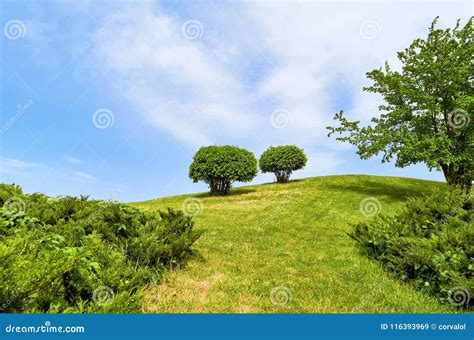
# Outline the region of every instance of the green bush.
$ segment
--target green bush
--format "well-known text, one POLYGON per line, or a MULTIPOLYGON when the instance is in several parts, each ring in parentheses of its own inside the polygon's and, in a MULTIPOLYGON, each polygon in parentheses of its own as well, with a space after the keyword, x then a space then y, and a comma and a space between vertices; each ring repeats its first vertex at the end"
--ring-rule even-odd
POLYGON ((307 158, 303 150, 293 145, 285 145, 283 146, 270 147, 260 156, 259 163, 260 170, 264 173, 270 172, 275 174, 277 182, 283 183, 288 181, 292 172, 303 168, 307 162, 307 158))
POLYGON ((89 199, 85 197, 77 198, 70 197, 50 198, 42 194, 24 195, 18 187, 0 184, 0 198, 5 201, 24 202, 25 211, 12 210, 10 204, 5 204, 0 210, 0 312, 133 312, 140 311, 141 294, 148 284, 159 281, 164 270, 181 262, 191 253, 191 247, 200 235, 194 230, 191 218, 178 211, 169 210, 161 213, 144 212, 124 204, 89 199))
POLYGON ((189 169, 189 176, 194 182, 203 181, 209 185, 210 192, 216 194, 227 194, 231 187, 233 182, 250 182, 258 173, 256 157, 252 153, 244 149, 233 146, 211 146, 201 147, 194 156, 193 161, 189 169))
POLYGON ((445 192, 439 192, 425 197, 415 198, 408 201, 405 208, 396 216, 381 216, 358 224, 351 235, 362 247, 367 255, 383 264, 385 268, 401 279, 412 283, 421 290, 439 297, 443 301, 449 301, 455 305, 472 305, 472 301, 468 297, 473 292, 474 256, 474 211, 471 197, 445 192))
POLYGON ((21 196, 22 195, 22 191, 21 187, 15 184, 7 185, 9 184, 0 183, 0 206, 4 205, 8 199, 15 197, 21 196))

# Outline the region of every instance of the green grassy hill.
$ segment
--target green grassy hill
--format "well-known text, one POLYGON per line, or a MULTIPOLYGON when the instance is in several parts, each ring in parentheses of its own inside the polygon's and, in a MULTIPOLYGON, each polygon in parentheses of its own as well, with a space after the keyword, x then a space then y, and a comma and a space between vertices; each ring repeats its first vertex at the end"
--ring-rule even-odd
POLYGON ((196 226, 205 232, 194 248, 199 252, 185 267, 167 274, 163 283, 150 289, 146 295, 145 306, 151 312, 239 312, 362 313, 454 312, 449 306, 441 305, 434 299, 392 278, 376 264, 360 253, 355 243, 347 234, 351 229, 351 223, 370 218, 360 213, 360 202, 367 198, 376 198, 380 204, 381 213, 390 214, 400 207, 407 198, 446 185, 442 183, 405 178, 350 175, 342 176, 318 177, 292 181, 286 184, 266 184, 233 189, 230 196, 215 197, 204 194, 176 196, 132 204, 145 209, 182 208, 183 202, 189 205, 202 203, 202 212, 195 216, 196 226), (191 196, 199 200, 190 201, 191 196))

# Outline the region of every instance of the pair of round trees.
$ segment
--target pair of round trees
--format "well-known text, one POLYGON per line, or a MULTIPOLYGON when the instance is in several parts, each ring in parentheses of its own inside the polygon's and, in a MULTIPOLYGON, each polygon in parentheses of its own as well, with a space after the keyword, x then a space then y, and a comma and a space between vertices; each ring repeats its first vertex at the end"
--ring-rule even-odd
MULTIPOLYGON (((189 169, 189 176, 194 182, 203 181, 209 185, 210 192, 214 194, 227 194, 231 187, 233 182, 249 182, 258 174, 257 161, 253 153, 245 149, 234 146, 224 145, 226 146, 211 146, 201 147, 193 157, 193 161, 189 169)), ((275 174, 277 182, 283 183, 288 181, 292 172, 303 168, 307 162, 307 158, 302 149, 292 145, 285 145, 283 146, 270 147, 260 156, 259 163, 260 170, 264 173, 270 172, 275 174)))

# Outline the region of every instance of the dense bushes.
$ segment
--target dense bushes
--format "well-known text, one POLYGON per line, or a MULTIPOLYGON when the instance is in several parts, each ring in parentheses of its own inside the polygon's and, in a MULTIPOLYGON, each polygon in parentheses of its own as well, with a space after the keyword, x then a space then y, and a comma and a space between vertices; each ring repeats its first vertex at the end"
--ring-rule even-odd
POLYGON ((203 181, 209 185, 211 193, 218 194, 226 194, 230 189, 234 181, 243 182, 247 182, 252 180, 257 174, 257 162, 255 156, 250 152, 244 149, 233 146, 225 146, 211 146, 201 147, 193 157, 193 161, 189 169, 189 176, 194 182, 203 181))
POLYGON ((440 192, 432 195, 409 200, 400 215, 380 217, 361 223, 356 226, 352 236, 363 248, 369 256, 381 262, 385 268, 403 280, 411 282, 420 289, 436 296, 457 306, 469 304, 473 305, 472 298, 469 303, 469 293, 473 293, 474 253, 474 211, 471 197, 444 192, 440 192))
POLYGON ((170 210, 158 214, 142 211, 123 204, 71 197, 51 198, 41 194, 24 195, 19 187, 0 183, 0 236, 0 312, 132 312, 140 310, 140 295, 147 284, 158 281, 163 270, 178 263, 191 253, 190 248, 200 235, 193 228, 193 221, 181 212, 170 210))
POLYGON ((299 148, 293 145, 282 145, 284 146, 269 147, 261 156, 259 160, 259 167, 263 173, 270 172, 275 174, 277 182, 281 183, 288 182, 290 176, 293 171, 301 169, 307 164, 307 158, 302 149, 299 148))

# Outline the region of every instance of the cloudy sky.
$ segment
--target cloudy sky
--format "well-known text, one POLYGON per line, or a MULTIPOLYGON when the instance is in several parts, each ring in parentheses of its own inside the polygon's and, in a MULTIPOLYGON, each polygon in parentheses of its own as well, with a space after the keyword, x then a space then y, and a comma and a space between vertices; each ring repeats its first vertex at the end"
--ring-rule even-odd
MULTIPOLYGON (((408 46, 413 39, 426 36, 431 21, 438 15, 441 27, 453 26, 459 17, 464 22, 472 13, 472 1, 192 1, 20 1, 2 0, 1 72, 0 181, 20 183, 26 192, 42 191, 50 195, 79 194, 130 201, 205 190, 204 184, 193 184, 187 176, 188 166, 197 147, 212 144, 232 144, 247 148, 259 156, 269 145, 294 144, 302 147, 309 156, 308 166, 294 177, 355 173, 404 176, 442 180, 441 173, 429 172, 423 164, 399 170, 391 164, 380 164, 380 159, 360 161, 353 147, 328 138, 325 127, 331 124, 334 113, 342 109, 353 119, 365 121, 378 114, 379 97, 361 91, 368 83, 364 73, 382 65, 386 60, 397 69, 396 52, 408 46)), ((259 175, 253 183, 272 182, 272 175, 259 175)))

